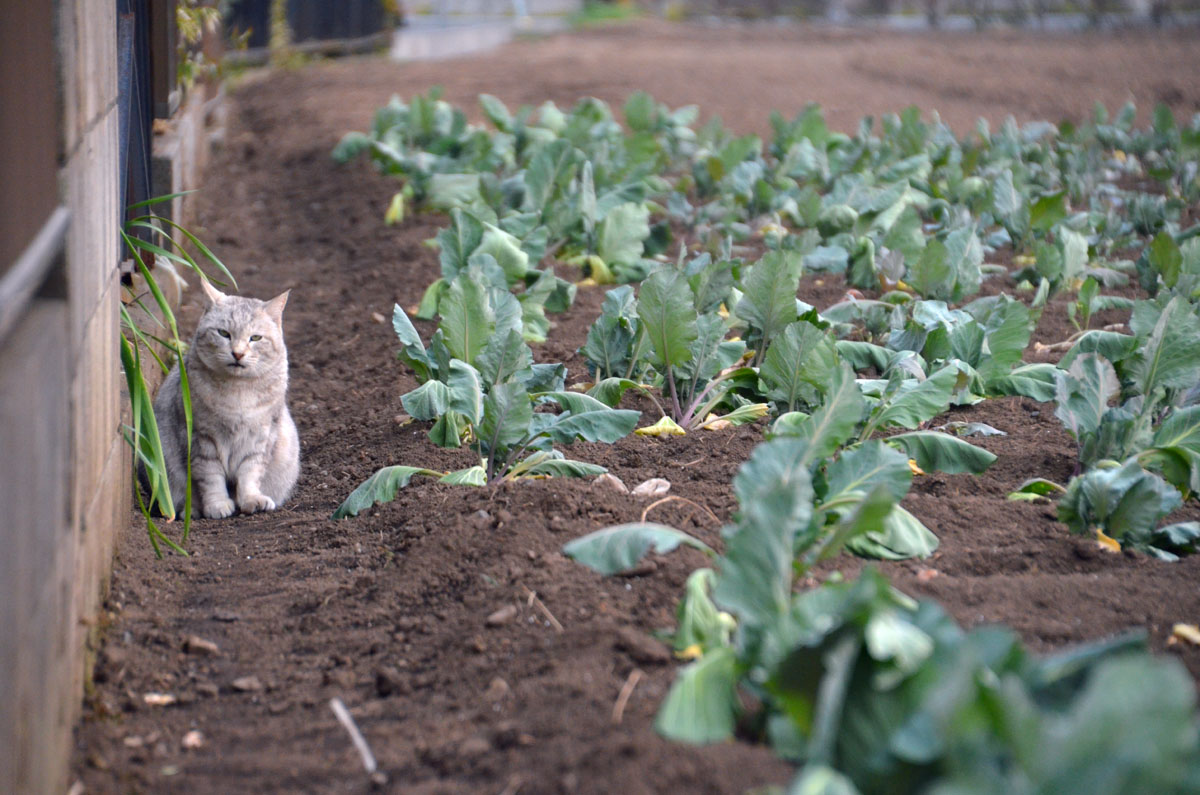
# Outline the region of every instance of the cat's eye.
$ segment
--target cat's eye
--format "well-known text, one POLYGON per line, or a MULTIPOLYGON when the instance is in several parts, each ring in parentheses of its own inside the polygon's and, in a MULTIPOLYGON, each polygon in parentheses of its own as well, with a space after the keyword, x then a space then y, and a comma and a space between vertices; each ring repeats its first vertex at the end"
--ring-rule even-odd
POLYGON ((262 339, 262 335, 258 334, 255 334, 250 336, 249 341, 254 342, 258 341, 262 339))
POLYGON ((223 337, 227 339, 231 337, 230 333, 226 330, 222 329, 218 329, 218 334, 223 337))

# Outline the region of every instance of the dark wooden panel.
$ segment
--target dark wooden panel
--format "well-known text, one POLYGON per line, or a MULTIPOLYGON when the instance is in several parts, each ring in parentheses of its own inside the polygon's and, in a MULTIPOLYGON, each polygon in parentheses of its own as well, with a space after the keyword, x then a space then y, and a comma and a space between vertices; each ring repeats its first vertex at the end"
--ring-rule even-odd
POLYGON ((54 18, 55 2, 5 2, 0 5, 0 29, 3 33, 3 43, 0 47, 0 153, 0 256, 0 276, 6 272, 37 234, 58 203, 57 164, 61 139, 56 77, 54 18))

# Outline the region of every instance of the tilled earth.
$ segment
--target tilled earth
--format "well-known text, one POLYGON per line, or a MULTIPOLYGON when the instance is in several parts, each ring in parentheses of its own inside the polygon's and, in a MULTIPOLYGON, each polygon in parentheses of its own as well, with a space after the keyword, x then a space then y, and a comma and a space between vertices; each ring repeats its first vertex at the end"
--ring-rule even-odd
MULTIPOLYGON (((651 726, 676 664, 651 632, 670 627, 686 575, 705 561, 695 553, 673 553, 624 578, 602 579, 560 555, 563 542, 609 524, 648 518, 686 529, 714 545, 735 507, 729 481, 762 435, 762 426, 572 448, 571 456, 604 465, 628 484, 665 476, 680 499, 657 504, 576 480, 528 481, 485 490, 416 482, 395 501, 343 522, 327 518, 349 491, 380 466, 396 462, 445 469, 471 465, 469 453, 434 448, 420 423, 401 425, 399 396, 416 385, 395 359, 390 308, 413 305, 438 272, 436 251, 425 245, 446 219, 419 214, 390 229, 380 219, 395 185, 363 161, 339 168, 328 153, 344 131, 366 128, 374 109, 395 93, 406 97, 439 84, 477 117, 474 95, 487 91, 514 105, 595 95, 619 107, 629 93, 642 88, 672 106, 695 103, 737 131, 766 133, 772 108, 791 116, 812 99, 823 103, 832 126, 852 131, 860 117, 920 104, 965 133, 977 120, 1083 118, 1098 99, 1112 108, 1132 98, 1144 112, 1164 100, 1181 116, 1200 110, 1200 39, 1195 32, 1080 36, 899 34, 643 25, 523 41, 482 57, 414 66, 360 59, 247 77, 232 94, 230 130, 198 202, 202 236, 233 269, 245 294, 268 297, 293 287, 285 319, 292 371, 290 402, 303 442, 303 471, 296 496, 277 513, 194 523, 189 556, 155 560, 136 514, 120 544, 99 656, 72 765, 88 792, 209 792, 599 793, 734 792, 787 781, 791 770, 766 748, 740 741, 697 750, 662 741, 651 726), (372 782, 328 703, 344 700, 378 759, 382 775, 372 782), (637 681, 619 720, 613 712, 621 689, 637 681), (171 694, 174 706, 148 706, 146 693, 171 694)), ((1056 522, 1052 506, 1009 502, 1004 496, 1030 476, 1069 480, 1076 453, 1049 406, 1014 397, 955 411, 945 418, 987 422, 1009 434, 977 441, 1000 457, 986 476, 919 476, 904 504, 941 537, 941 548, 932 560, 881 565, 902 590, 939 600, 963 623, 1005 622, 1041 651, 1144 626, 1155 649, 1177 656, 1200 677, 1200 651, 1165 645, 1174 622, 1200 620, 1200 559, 1167 564, 1138 555, 1105 553, 1056 522)), ((603 297, 602 290, 586 287, 535 356, 568 364, 571 382, 586 378, 578 349, 603 297)), ((837 278, 809 278, 800 295, 821 308, 839 299, 846 286, 837 278)), ((1071 333, 1061 301, 1050 305, 1034 340, 1055 343, 1071 333)), ((864 564, 844 557, 833 564, 850 575, 864 564)), ((986 289, 1012 289, 1002 278, 986 289)))

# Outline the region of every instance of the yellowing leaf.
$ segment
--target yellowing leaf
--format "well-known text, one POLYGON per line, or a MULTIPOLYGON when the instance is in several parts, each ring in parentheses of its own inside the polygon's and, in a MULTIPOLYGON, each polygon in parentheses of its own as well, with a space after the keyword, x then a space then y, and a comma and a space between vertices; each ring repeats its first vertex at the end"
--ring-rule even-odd
POLYGON ((698 644, 691 644, 685 648, 675 652, 675 656, 679 659, 684 660, 694 660, 700 658, 703 653, 701 646, 698 644))
POLYGON ((1127 158, 1126 153, 1122 150, 1113 150, 1113 157, 1119 162, 1124 163, 1127 158))
POLYGON ((403 220, 405 212, 405 198, 402 192, 397 192, 392 198, 389 206, 385 214, 384 220, 386 225, 393 225, 403 220))
POLYGON ((575 281, 575 285, 581 287, 590 287, 595 286, 598 284, 596 280, 590 276, 582 279, 576 282, 575 281))
POLYGON ((700 428, 711 430, 725 430, 734 426, 729 420, 722 419, 714 413, 709 413, 700 428))
POLYGON ((1096 528, 1096 534, 1098 543, 1101 548, 1111 552, 1120 552, 1121 548, 1120 543, 1114 539, 1106 535, 1100 528, 1096 528))
POLYGON ((717 312, 720 317, 724 319, 728 319, 730 314, 728 308, 722 302, 718 308, 717 312))
POLYGON ((908 461, 909 468, 914 476, 928 474, 919 467, 916 460, 910 458, 908 461))
POLYGON ((1197 625, 1191 624, 1178 623, 1173 626, 1172 633, 1169 643, 1177 643, 1183 641, 1200 646, 1200 629, 1197 625))
POLYGON ((650 426, 639 428, 634 431, 636 435, 659 437, 677 435, 685 435, 686 431, 670 418, 664 416, 662 419, 650 426))

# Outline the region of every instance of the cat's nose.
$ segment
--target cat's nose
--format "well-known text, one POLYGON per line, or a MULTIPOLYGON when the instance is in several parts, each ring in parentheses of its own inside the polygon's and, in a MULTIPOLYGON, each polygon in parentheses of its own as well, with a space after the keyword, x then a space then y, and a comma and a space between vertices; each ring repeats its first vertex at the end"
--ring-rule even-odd
POLYGON ((244 357, 246 355, 246 351, 239 351, 235 349, 231 351, 232 354, 236 361, 241 361, 244 357))

